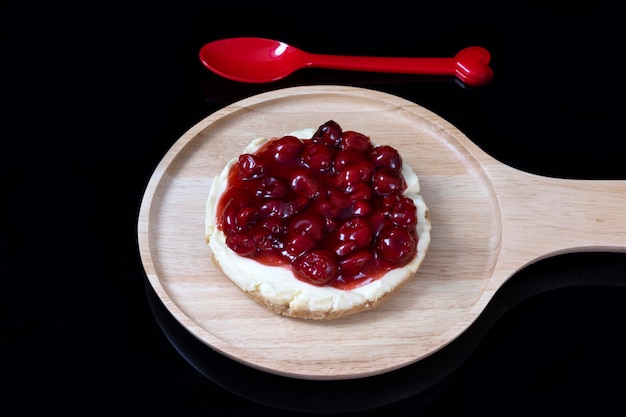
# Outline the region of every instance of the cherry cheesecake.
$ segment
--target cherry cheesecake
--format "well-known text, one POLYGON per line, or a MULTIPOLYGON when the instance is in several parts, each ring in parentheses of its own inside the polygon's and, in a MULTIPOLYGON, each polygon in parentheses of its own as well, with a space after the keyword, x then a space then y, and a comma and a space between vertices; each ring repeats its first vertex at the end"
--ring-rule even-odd
POLYGON ((249 296, 272 311, 285 316, 309 319, 333 319, 374 308, 416 273, 429 247, 431 226, 428 209, 421 195, 418 176, 395 149, 388 145, 377 145, 365 134, 345 130, 332 119, 315 129, 305 129, 272 139, 260 138, 253 140, 240 156, 230 161, 212 183, 206 206, 205 236, 216 264, 228 278, 249 296))

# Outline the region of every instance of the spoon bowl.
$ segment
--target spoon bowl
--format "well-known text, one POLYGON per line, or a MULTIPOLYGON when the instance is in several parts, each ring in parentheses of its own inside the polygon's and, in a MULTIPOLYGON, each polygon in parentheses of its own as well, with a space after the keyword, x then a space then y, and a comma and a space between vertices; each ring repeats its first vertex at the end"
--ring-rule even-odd
POLYGON ((392 73, 455 76, 466 84, 474 86, 483 86, 493 79, 493 70, 489 67, 490 55, 486 49, 478 46, 472 46, 465 48, 451 58, 373 57, 315 54, 304 51, 280 41, 263 38, 247 37, 238 37, 219 40, 207 43, 200 49, 199 56, 204 66, 221 76, 235 81, 251 83, 262 83, 276 81, 288 76, 299 69, 316 67, 330 69, 392 73))

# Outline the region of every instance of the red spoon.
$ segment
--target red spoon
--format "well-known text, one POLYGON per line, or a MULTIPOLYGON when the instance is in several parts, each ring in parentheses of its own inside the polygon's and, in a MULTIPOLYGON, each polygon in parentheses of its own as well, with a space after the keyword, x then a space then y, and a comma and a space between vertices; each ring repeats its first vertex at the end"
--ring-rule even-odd
POLYGON ((201 49, 199 55, 201 62, 209 69, 219 75, 232 80, 251 83, 261 83, 279 80, 302 68, 311 67, 345 70, 413 74, 442 75, 454 75, 466 84, 476 86, 486 85, 493 78, 493 71, 488 65, 490 61, 490 54, 485 48, 474 46, 463 49, 452 58, 369 57, 315 54, 306 52, 282 42, 263 38, 240 37, 219 40, 205 44, 201 49))

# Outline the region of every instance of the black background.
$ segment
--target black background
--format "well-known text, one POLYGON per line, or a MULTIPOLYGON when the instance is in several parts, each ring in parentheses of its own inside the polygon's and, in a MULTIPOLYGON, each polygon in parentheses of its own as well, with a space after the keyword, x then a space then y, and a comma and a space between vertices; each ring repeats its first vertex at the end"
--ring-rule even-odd
MULTIPOLYGON (((561 178, 626 179, 623 148, 623 77, 619 62, 624 36, 620 14, 601 1, 585 4, 542 2, 502 2, 502 6, 477 2, 431 4, 423 2, 344 6, 331 3, 175 3, 170 4, 95 2, 73 5, 7 1, 0 8, 2 105, 2 244, 0 287, 0 355, 3 407, 16 407, 20 415, 35 410, 68 414, 129 413, 188 416, 306 415, 315 412, 353 411, 360 416, 434 416, 455 414, 510 415, 537 412, 594 412, 604 416, 623 409, 626 367, 623 325, 626 314, 626 260, 623 254, 592 253, 561 256, 536 263, 515 275, 500 291, 472 331, 439 360, 439 364, 460 363, 433 383, 405 394, 392 382, 376 382, 379 394, 362 400, 375 408, 363 411, 346 385, 346 402, 328 406, 323 389, 303 385, 301 398, 319 399, 317 407, 304 409, 278 404, 283 383, 261 389, 275 393, 265 399, 239 395, 260 381, 245 373, 227 375, 238 384, 225 387, 217 373, 210 379, 202 365, 234 373, 227 362, 206 349, 204 360, 191 364, 164 333, 150 302, 136 242, 137 215, 143 192, 155 166, 180 135, 209 114, 242 98, 276 88, 312 84, 354 85, 392 93, 422 105, 450 121, 490 155, 518 169, 561 178), (232 36, 259 36, 283 40, 310 52, 391 56, 451 56, 467 45, 482 45, 491 52, 494 81, 479 89, 466 89, 447 79, 306 69, 273 84, 247 85, 221 79, 201 66, 197 54, 204 42, 232 36)), ((407 375, 407 388, 426 378, 418 370, 407 375)))

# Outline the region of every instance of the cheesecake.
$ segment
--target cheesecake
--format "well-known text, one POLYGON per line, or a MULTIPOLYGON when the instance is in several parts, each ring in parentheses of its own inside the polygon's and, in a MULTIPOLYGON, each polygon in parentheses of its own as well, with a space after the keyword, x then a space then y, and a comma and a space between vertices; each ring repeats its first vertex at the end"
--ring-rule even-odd
POLYGON ((428 207, 420 193, 419 178, 394 147, 384 144, 384 137, 376 139, 377 145, 365 134, 344 129, 332 119, 316 128, 309 128, 270 138, 257 137, 212 180, 205 211, 205 236, 214 262, 229 280, 255 301, 277 314, 293 318, 322 320, 335 319, 373 309, 415 275, 429 248, 431 226, 428 207))

